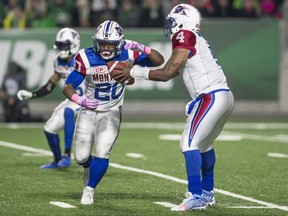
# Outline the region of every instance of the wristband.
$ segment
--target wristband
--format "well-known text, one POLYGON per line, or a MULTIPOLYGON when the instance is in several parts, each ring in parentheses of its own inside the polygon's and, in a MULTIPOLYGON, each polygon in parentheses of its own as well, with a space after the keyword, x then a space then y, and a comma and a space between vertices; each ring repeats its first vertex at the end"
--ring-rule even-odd
POLYGON ((144 51, 143 53, 147 55, 149 55, 151 52, 151 48, 147 46, 145 46, 144 51))
POLYGON ((77 104, 78 104, 78 101, 80 97, 78 94, 73 94, 71 98, 71 100, 77 104))
POLYGON ((140 79, 149 80, 149 72, 151 70, 146 68, 148 67, 142 67, 144 68, 138 67, 132 67, 130 71, 130 76, 136 79, 140 79))

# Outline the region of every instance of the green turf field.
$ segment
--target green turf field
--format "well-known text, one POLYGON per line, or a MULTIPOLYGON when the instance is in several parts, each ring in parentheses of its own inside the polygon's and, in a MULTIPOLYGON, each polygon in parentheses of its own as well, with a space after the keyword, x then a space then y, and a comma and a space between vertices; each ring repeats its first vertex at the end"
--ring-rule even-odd
POLYGON ((279 122, 275 123, 263 121, 254 123, 234 121, 230 120, 215 143, 215 148, 217 160, 215 174, 216 207, 208 207, 205 211, 189 212, 171 212, 169 206, 180 203, 184 197, 186 186, 186 178, 184 160, 178 146, 178 140, 185 122, 131 122, 125 121, 122 125, 119 138, 111 153, 109 169, 95 191, 94 204, 90 206, 84 206, 80 205, 81 194, 83 189, 82 168, 73 161, 72 166, 64 170, 42 170, 37 167, 41 165, 50 162, 52 158, 42 128, 43 124, 0 124, 0 215, 11 216, 51 215, 64 216, 106 215, 111 216, 143 216, 194 215, 242 216, 246 215, 268 216, 275 215, 280 216, 288 215, 288 123, 279 122))

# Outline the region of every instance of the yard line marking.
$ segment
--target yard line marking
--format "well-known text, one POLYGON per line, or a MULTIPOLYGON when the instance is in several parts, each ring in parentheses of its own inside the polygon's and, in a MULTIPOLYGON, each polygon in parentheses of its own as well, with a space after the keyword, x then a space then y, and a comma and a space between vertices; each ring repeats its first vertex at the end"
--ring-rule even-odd
MULTIPOLYGON (((229 134, 220 134, 217 138, 216 140, 219 141, 240 141, 244 138, 243 137, 239 135, 229 134)), ((180 134, 161 134, 160 136, 159 134, 159 139, 161 140, 176 141, 180 141, 182 135, 180 134)))
MULTIPOLYGON (((186 123, 182 122, 174 122, 170 123, 164 122, 139 122, 135 123, 131 122, 122 122, 121 124, 121 128, 130 129, 143 129, 147 128, 149 129, 153 128, 160 129, 179 129, 183 130, 186 123)), ((276 123, 257 123, 253 122, 249 123, 245 123, 227 122, 224 127, 224 129, 254 129, 258 130, 269 129, 288 129, 288 123, 274 122, 276 123)), ((0 123, 0 128, 8 128, 17 129, 25 127, 26 128, 38 128, 43 127, 44 123, 0 123)))
POLYGON ((267 154, 268 157, 283 158, 288 158, 288 154, 278 153, 271 153, 271 152, 267 154))
POLYGON ((8 147, 20 150, 22 150, 35 153, 40 153, 44 155, 47 155, 52 156, 52 152, 45 150, 43 150, 31 147, 20 145, 8 142, 2 141, 0 141, 0 146, 8 147))
POLYGON ((76 208, 76 206, 71 205, 67 203, 56 201, 51 201, 50 204, 63 208, 76 208))
POLYGON ((227 131, 223 131, 224 133, 229 134, 238 135, 243 137, 243 139, 259 140, 266 141, 277 142, 288 143, 288 139, 285 137, 279 136, 281 137, 277 136, 267 136, 259 135, 249 134, 234 132, 227 131))
POLYGON ((177 206, 177 205, 172 203, 166 202, 154 202, 154 203, 168 208, 172 208, 177 206))
MULTIPOLYGON (((151 171, 126 166, 114 163, 110 163, 109 166, 116 168, 135 172, 142 173, 150 175, 169 180, 187 185, 187 180, 185 180, 175 177, 151 171)), ((232 197, 244 200, 255 203, 272 208, 279 209, 279 210, 288 211, 288 206, 281 206, 263 201, 252 198, 237 194, 227 191, 220 189, 216 189, 215 187, 214 191, 221 194, 232 197)), ((38 149, 37 148, 29 147, 12 143, 1 141, 0 140, 0 145, 11 148, 13 148, 26 151, 41 152, 48 154, 48 153, 52 155, 50 151, 38 149)))

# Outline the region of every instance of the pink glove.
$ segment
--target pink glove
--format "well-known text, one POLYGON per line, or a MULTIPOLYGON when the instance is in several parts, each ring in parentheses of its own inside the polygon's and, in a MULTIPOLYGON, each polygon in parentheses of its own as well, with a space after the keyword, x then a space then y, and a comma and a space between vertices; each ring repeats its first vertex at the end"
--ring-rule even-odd
POLYGON ((134 51, 136 52, 140 52, 145 54, 148 55, 151 53, 151 48, 137 42, 133 41, 129 42, 126 42, 126 44, 124 46, 125 49, 128 50, 129 50, 129 49, 134 51))
POLYGON ((84 107, 89 110, 95 110, 99 105, 99 101, 93 98, 89 98, 91 95, 91 93, 80 97, 78 94, 73 94, 71 98, 72 101, 83 107, 84 107))

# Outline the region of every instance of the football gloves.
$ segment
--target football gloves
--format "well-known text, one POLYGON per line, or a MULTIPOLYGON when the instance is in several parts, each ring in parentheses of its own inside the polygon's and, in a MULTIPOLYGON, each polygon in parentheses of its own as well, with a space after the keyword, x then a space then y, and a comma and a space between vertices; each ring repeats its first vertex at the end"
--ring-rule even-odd
POLYGON ((19 100, 24 100, 32 98, 33 96, 32 92, 31 92, 24 90, 20 90, 17 92, 17 96, 19 100))
POLYGON ((149 55, 151 52, 151 48, 149 47, 134 41, 129 41, 131 42, 126 42, 126 44, 124 46, 125 49, 128 50, 132 50, 136 52, 145 53, 143 54, 149 55))
POLYGON ((71 99, 76 103, 81 106, 84 107, 89 110, 95 110, 99 105, 99 101, 94 98, 89 98, 91 94, 88 94, 80 97, 79 95, 75 94, 74 94, 71 99))

